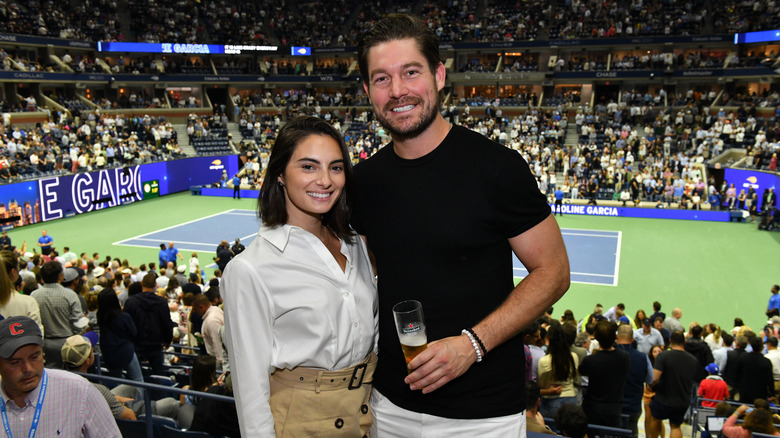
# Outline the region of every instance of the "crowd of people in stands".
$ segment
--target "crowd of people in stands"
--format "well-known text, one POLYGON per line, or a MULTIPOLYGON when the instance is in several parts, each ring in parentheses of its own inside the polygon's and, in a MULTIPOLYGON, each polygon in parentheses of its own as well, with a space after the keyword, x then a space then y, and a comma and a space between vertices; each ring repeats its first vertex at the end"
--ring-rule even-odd
MULTIPOLYGON (((696 427, 697 418, 690 416, 691 394, 699 395, 695 407, 707 409, 716 416, 729 417, 723 430, 724 436, 731 438, 750 436, 750 431, 777 435, 769 406, 780 387, 780 352, 777 348, 780 325, 777 307, 766 310, 770 319, 766 325, 753 330, 736 317, 732 330, 714 323, 691 322, 685 327, 682 322, 683 311, 677 307, 668 315, 661 311, 661 304, 657 301, 652 304, 653 313, 641 309, 629 313, 622 302, 606 309, 599 303, 592 312, 579 319, 568 308, 561 316, 553 315, 553 308, 523 330, 529 387, 528 410, 528 431, 550 433, 545 421, 556 420, 551 426, 559 430, 560 411, 581 406, 589 424, 630 429, 636 438, 638 431, 638 421, 643 411, 645 435, 649 437, 665 436, 662 420, 669 420, 672 436, 681 436, 681 425, 686 421, 696 427), (748 404, 765 411, 768 418, 745 418, 744 424, 738 425, 736 420, 747 412, 748 404)), ((777 297, 778 286, 773 286, 773 297, 777 297)))
POLYGON ((110 0, 88 1, 70 9, 51 1, 30 3, 10 0, 0 15, 0 24, 10 33, 93 41, 124 41, 162 42, 173 41, 184 43, 309 45, 313 47, 354 46, 362 32, 386 13, 419 10, 422 17, 445 43, 532 40, 544 37, 554 39, 612 38, 665 35, 699 35, 706 31, 718 35, 778 28, 778 3, 767 0, 737 3, 711 3, 703 1, 673 2, 659 0, 623 2, 614 0, 603 2, 576 0, 565 2, 517 2, 502 1, 487 3, 473 1, 447 2, 423 2, 363 3, 346 0, 331 2, 312 1, 291 5, 268 0, 246 4, 224 1, 192 5, 184 1, 161 3, 150 0, 125 5, 110 0), (121 32, 122 17, 144 17, 130 20, 130 36, 121 32))
POLYGON ((125 165, 132 165, 183 157, 184 153, 178 145, 176 132, 171 123, 163 118, 149 116, 133 117, 121 115, 102 115, 96 110, 83 113, 71 118, 63 113, 54 114, 51 120, 31 128, 9 125, 4 128, 0 142, 0 181, 9 182, 20 178, 33 177, 53 173, 81 172, 125 165))

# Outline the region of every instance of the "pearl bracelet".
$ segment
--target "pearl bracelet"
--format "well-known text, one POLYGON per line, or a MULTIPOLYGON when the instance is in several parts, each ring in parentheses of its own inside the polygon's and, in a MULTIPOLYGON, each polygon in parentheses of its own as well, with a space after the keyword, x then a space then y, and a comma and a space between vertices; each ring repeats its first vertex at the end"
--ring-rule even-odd
POLYGON ((466 335, 468 337, 474 348, 477 356, 477 358, 476 362, 481 362, 482 360, 482 354, 478 345, 475 339, 470 332, 464 329, 463 331, 462 329, 462 334, 466 335))

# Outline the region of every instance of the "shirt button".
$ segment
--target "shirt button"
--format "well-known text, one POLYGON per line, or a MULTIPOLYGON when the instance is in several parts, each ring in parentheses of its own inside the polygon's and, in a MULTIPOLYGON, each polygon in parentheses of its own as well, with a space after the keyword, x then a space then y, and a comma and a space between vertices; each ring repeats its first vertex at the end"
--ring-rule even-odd
POLYGON ((352 325, 355 327, 358 327, 359 323, 358 325, 358 322, 356 322, 352 325))
POLYGON ((343 295, 345 298, 349 297, 350 293, 347 291, 343 291, 343 295))

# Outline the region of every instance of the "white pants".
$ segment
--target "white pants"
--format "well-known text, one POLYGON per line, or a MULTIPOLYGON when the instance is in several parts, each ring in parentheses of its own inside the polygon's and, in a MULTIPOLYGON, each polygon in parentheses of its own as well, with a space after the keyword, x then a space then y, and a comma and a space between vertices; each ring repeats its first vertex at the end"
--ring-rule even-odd
POLYGON ((508 416, 479 419, 453 419, 414 412, 398 407, 375 389, 371 393, 370 403, 374 416, 374 420, 370 436, 374 438, 385 438, 389 437, 408 438, 471 437, 511 437, 526 438, 526 423, 525 412, 508 416))

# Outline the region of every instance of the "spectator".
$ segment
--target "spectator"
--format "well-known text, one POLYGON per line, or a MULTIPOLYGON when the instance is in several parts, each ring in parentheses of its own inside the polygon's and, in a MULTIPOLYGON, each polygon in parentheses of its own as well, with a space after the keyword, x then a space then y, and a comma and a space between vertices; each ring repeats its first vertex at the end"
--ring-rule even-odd
POLYGON ((700 365, 695 376, 695 382, 699 382, 705 378, 706 378, 707 374, 705 367, 714 361, 712 353, 708 345, 700 338, 703 331, 702 327, 697 324, 693 326, 690 330, 691 337, 687 341, 685 345, 685 350, 690 353, 696 358, 700 365))
POLYGON ((618 328, 616 343, 616 349, 626 352, 629 356, 629 368, 623 388, 623 403, 621 413, 628 416, 628 425, 632 432, 632 436, 636 438, 638 435, 638 430, 637 423, 642 413, 642 400, 645 384, 651 384, 653 380, 652 364, 651 364, 647 354, 636 350, 632 347, 633 339, 633 331, 629 325, 625 324, 621 324, 618 328))
POLYGON ((553 435, 555 434, 545 423, 543 416, 539 410, 541 400, 539 387, 537 383, 530 380, 526 382, 526 431, 531 432, 553 435))
POLYGON ((156 288, 155 275, 150 273, 143 277, 141 284, 142 293, 130 296, 127 301, 124 309, 131 317, 137 328, 141 328, 136 339, 135 348, 139 360, 148 360, 153 374, 160 374, 164 373, 163 362, 163 349, 167 349, 172 341, 174 324, 171 318, 167 300, 155 294, 156 288))
POLYGON ((137 328, 132 318, 129 314, 122 311, 117 296, 113 290, 105 289, 98 294, 98 310, 97 315, 98 323, 101 328, 100 339, 100 345, 104 364, 109 369, 109 375, 119 378, 123 377, 123 372, 127 372, 127 379, 143 382, 143 377, 133 341, 138 335, 137 328))
POLYGON ((215 295, 215 301, 219 300, 218 291, 216 294, 212 293, 213 288, 206 294, 199 294, 193 298, 192 311, 199 314, 203 320, 201 332, 207 353, 215 357, 218 364, 218 368, 221 367, 223 351, 222 342, 220 335, 220 330, 224 325, 224 317, 222 309, 213 304, 206 295, 215 295))
POLYGON ((702 406, 704 407, 715 408, 720 400, 722 401, 729 397, 728 387, 724 380, 718 375, 719 370, 718 364, 712 363, 706 367, 706 371, 710 374, 705 379, 700 382, 698 390, 698 396, 708 400, 702 401, 702 406))
POLYGON ((595 337, 599 344, 599 351, 585 358, 579 368, 579 372, 584 376, 588 376, 588 390, 585 394, 583 408, 591 424, 595 424, 619 428, 623 398, 623 389, 630 366, 629 354, 615 348, 616 334, 615 324, 605 320, 596 323, 595 337))
POLYGON ((653 418, 648 434, 648 438, 657 438, 661 432, 662 420, 668 419, 671 427, 670 438, 682 438, 681 426, 686 412, 690 404, 692 390, 699 365, 697 359, 685 350, 685 337, 681 331, 674 331, 670 341, 671 349, 663 352, 656 358, 654 365, 654 378, 653 385, 656 389, 656 393, 651 402, 650 407, 653 418))
POLYGON ((737 419, 742 416, 750 410, 749 406, 745 405, 740 405, 727 419, 723 426, 722 433, 726 438, 750 438, 755 433, 780 436, 780 432, 778 432, 774 425, 772 412, 767 409, 762 409, 754 408, 744 419, 743 424, 739 425, 736 424, 737 419))
POLYGON ((736 362, 736 373, 739 377, 739 383, 738 388, 741 401, 761 399, 765 400, 774 397, 774 386, 773 369, 771 361, 762 355, 763 343, 760 337, 755 335, 748 337, 752 352, 741 355, 736 362))
POLYGON ((570 344, 566 342, 566 337, 561 323, 553 319, 548 329, 549 344, 547 348, 547 354, 538 361, 538 380, 542 395, 541 412, 542 416, 550 418, 554 417, 559 407, 566 403, 576 403, 577 392, 575 384, 578 379, 577 368, 579 361, 578 355, 570 350, 570 344))
POLYGON ((641 327, 633 332, 633 338, 637 343, 637 350, 645 354, 649 353, 652 347, 656 345, 665 345, 661 332, 651 326, 651 320, 648 318, 644 318, 641 322, 641 327))
POLYGON ((45 262, 41 269, 41 278, 44 284, 34 291, 31 295, 38 303, 40 310, 45 336, 43 345, 45 354, 46 367, 61 368, 61 348, 67 337, 83 332, 89 322, 85 316, 77 295, 71 290, 67 289, 60 284, 64 278, 62 265, 56 261, 45 262))
POLYGON ((736 336, 736 348, 727 352, 727 356, 725 369, 721 367, 721 372, 729 388, 729 392, 734 399, 737 399, 739 392, 739 386, 741 382, 741 377, 738 373, 738 364, 742 355, 747 354, 748 338, 743 335, 736 336))
POLYGON ((555 419, 555 423, 562 436, 574 438, 587 438, 588 424, 593 424, 582 408, 576 405, 570 404, 565 404, 559 409, 555 419))
POLYGON ((44 341, 38 325, 32 319, 22 316, 15 316, 0 321, 0 371, 3 393, 9 402, 3 401, 2 408, 6 435, 23 436, 32 430, 44 436, 93 437, 121 437, 120 433, 108 407, 98 391, 83 378, 59 369, 44 369, 43 348, 44 341), (15 419, 9 422, 6 417, 15 419), (6 409, 10 412, 7 416, 6 409))

